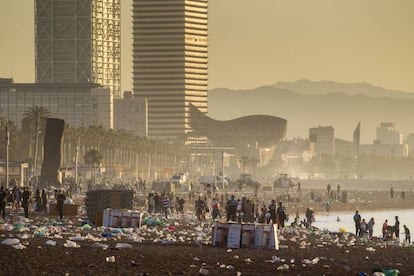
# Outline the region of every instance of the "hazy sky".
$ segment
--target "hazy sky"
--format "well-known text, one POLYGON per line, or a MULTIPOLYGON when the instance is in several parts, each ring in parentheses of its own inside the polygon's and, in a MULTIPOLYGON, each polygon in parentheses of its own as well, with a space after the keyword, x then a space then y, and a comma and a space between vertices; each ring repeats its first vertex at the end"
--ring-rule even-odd
MULTIPOLYGON (((414 92, 414 0, 209 0, 209 87, 249 88, 281 81, 292 81, 303 78, 314 80, 331 80, 345 82, 368 82, 380 86, 414 92)), ((16 82, 34 82, 34 29, 33 0, 0 0, 0 77, 14 77, 16 82)), ((130 90, 132 85, 131 45, 132 41, 131 18, 132 0, 122 0, 122 90, 130 90)))

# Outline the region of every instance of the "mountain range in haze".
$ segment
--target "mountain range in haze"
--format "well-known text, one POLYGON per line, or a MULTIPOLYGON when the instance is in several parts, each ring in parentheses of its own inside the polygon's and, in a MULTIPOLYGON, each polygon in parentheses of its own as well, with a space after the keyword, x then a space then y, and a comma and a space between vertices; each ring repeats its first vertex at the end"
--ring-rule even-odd
POLYGON ((248 115, 257 114, 271 115, 284 118, 288 120, 287 138, 302 137, 308 137, 309 127, 326 126, 331 126, 335 128, 335 137, 347 140, 352 140, 352 134, 359 121, 361 122, 361 143, 367 144, 372 142, 376 134, 376 128, 382 122, 395 122, 397 130, 404 135, 414 132, 414 93, 383 88, 366 83, 355 83, 349 84, 330 81, 310 81, 305 79, 292 82, 279 82, 273 85, 244 90, 233 90, 225 88, 219 88, 208 91, 208 115, 215 119, 226 120, 248 115))

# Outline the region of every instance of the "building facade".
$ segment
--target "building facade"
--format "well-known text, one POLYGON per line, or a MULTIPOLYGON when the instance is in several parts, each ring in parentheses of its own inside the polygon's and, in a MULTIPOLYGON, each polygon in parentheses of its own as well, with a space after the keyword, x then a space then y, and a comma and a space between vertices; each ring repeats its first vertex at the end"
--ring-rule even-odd
POLYGON ((35 75, 36 83, 97 83, 110 89, 112 94, 116 98, 120 98, 120 80, 121 76, 120 61, 121 57, 120 38, 121 31, 120 20, 120 0, 35 0, 35 75))
POLYGON ((74 127, 97 125, 102 125, 105 129, 113 128, 113 98, 108 88, 101 87, 95 84, 17 84, 10 82, 0 81, 0 113, 3 113, 6 118, 13 121, 20 127, 24 114, 30 107, 37 106, 46 108, 50 113, 50 117, 63 119, 68 124, 74 127))
POLYGON ((361 145, 360 152, 362 154, 376 155, 379 156, 391 158, 400 158, 407 157, 409 152, 408 149, 409 151, 408 145, 404 144, 374 144, 370 145, 361 145))
POLYGON ((409 133, 411 134, 408 134, 405 140, 405 144, 407 144, 409 152, 409 156, 414 156, 414 133, 409 133))
POLYGON ((311 128, 309 130, 309 138, 312 143, 315 143, 315 154, 318 155, 323 155, 325 154, 330 155, 334 155, 335 153, 335 141, 334 128, 331 126, 322 127, 324 126, 317 126, 319 127, 311 128))
POLYGON ((148 110, 148 104, 146 99, 136 98, 132 97, 132 93, 124 93, 124 97, 121 99, 114 99, 114 130, 125 130, 134 132, 135 135, 142 137, 147 137, 148 133, 148 126, 147 122, 148 110))
POLYGON ((395 123, 389 122, 382 122, 379 127, 376 128, 376 140, 380 142, 382 144, 388 144, 392 145, 399 144, 403 144, 403 136, 396 130, 395 123))
POLYGON ((176 139, 192 130, 189 124, 190 103, 206 114, 207 112, 208 37, 207 14, 208 0, 133 0, 133 90, 135 97, 148 98, 148 135, 153 138, 176 139))

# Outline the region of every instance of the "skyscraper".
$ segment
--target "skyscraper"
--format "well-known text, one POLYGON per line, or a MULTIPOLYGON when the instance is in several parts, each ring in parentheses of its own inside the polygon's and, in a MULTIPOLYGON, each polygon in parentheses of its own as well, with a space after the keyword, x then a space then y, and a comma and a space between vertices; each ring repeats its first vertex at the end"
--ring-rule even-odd
POLYGON ((312 128, 309 129, 309 133, 310 141, 314 143, 315 143, 315 153, 318 155, 331 155, 335 154, 335 141, 334 128, 331 126, 320 126, 312 128))
POLYGON ((191 131, 189 123, 190 103, 197 107, 202 112, 207 113, 207 84, 208 64, 207 60, 208 52, 207 0, 133 0, 133 86, 134 96, 148 98, 148 135, 155 138, 174 139, 191 131))
POLYGON ((120 0, 35 0, 35 75, 37 83, 96 83, 110 88, 112 95, 117 98, 121 96, 120 87, 120 36, 121 32, 120 25, 120 0))

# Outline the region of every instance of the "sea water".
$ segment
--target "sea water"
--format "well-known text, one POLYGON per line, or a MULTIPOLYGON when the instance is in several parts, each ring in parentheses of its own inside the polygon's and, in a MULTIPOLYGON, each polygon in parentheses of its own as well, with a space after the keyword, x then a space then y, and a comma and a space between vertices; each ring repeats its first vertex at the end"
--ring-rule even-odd
MULTIPOLYGON (((382 226, 385 220, 388 219, 388 225, 393 226, 395 223, 395 216, 399 216, 400 225, 400 240, 405 240, 405 235, 401 233, 404 233, 404 229, 403 225, 407 226, 412 234, 414 234, 414 209, 407 209, 403 210, 397 210, 375 211, 359 211, 360 216, 361 214, 361 219, 365 219, 368 224, 368 222, 372 216, 375 222, 373 236, 382 237, 382 226)), ((312 225, 320 229, 326 229, 333 232, 338 232, 340 228, 345 228, 348 232, 355 233, 355 224, 353 218, 355 212, 331 212, 328 214, 322 213, 315 213, 315 221, 312 225), (339 218, 339 221, 336 220, 339 218)))

